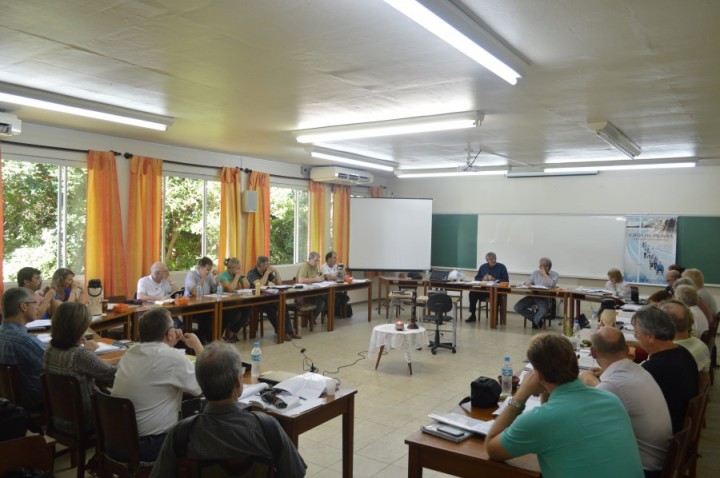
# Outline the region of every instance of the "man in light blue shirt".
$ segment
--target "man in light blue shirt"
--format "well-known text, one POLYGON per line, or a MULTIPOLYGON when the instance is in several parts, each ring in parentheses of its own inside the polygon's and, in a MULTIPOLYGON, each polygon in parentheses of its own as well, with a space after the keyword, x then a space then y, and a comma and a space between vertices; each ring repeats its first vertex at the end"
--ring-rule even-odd
MULTIPOLYGON (((520 314, 527 320, 532 321, 533 329, 540 329, 542 325, 542 321, 549 309, 549 299, 540 297, 531 297, 527 296, 517 302, 514 308, 515 312, 520 314)), ((544 257, 539 260, 539 269, 533 272, 528 281, 524 281, 526 286, 538 286, 550 289, 555 288, 559 279, 559 274, 551 270, 552 266, 551 259, 544 257)))

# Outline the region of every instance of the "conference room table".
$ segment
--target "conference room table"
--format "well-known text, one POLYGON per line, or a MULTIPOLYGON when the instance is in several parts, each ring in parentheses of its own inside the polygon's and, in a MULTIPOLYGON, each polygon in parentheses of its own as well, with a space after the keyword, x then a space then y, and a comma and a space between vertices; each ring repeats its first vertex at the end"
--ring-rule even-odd
MULTIPOLYGON (((542 476, 537 458, 534 454, 521 456, 504 462, 490 460, 485 449, 485 437, 478 435, 474 435, 458 443, 431 435, 420 431, 416 431, 404 440, 409 447, 408 460, 408 478, 422 478, 424 468, 426 468, 460 477, 473 478, 477 477, 490 478, 538 478, 542 476)), ((469 402, 450 411, 477 419, 486 420, 493 419, 492 413, 497 407, 483 409, 471 407, 469 402)))

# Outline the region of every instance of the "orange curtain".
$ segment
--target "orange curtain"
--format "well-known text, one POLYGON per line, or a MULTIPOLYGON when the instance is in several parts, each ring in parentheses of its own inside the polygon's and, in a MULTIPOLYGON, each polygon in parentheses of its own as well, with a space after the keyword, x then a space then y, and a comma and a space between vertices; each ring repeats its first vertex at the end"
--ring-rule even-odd
POLYGON ((333 247, 338 256, 338 261, 348 265, 349 239, 349 217, 350 187, 335 185, 333 188, 333 247))
MULTIPOLYGON (((4 273, 3 269, 4 255, 4 195, 3 191, 2 168, 2 150, 1 148, 2 142, 0 142, 0 295, 2 295, 4 291, 4 273)), ((1 312, 1 305, 0 310, 1 312)))
POLYGON ((128 256, 127 264, 131 290, 141 277, 149 274, 151 265, 155 262, 161 260, 162 199, 162 160, 138 156, 133 156, 130 167, 130 175, 127 238, 128 256))
POLYGON ((381 186, 377 186, 375 187, 371 187, 369 193, 370 191, 370 197, 379 198, 384 197, 384 188, 381 186))
POLYGON ((244 256, 242 264, 246 271, 255 266, 256 260, 259 255, 269 256, 270 240, 270 176, 266 173, 259 173, 254 171, 249 174, 248 181, 248 190, 255 191, 258 193, 257 210, 255 213, 248 213, 247 227, 244 256))
POLYGON ((100 278, 102 281, 105 296, 128 295, 126 261, 123 242, 121 213, 115 156, 112 152, 89 151, 87 174, 85 275, 86 280, 100 278))
MULTIPOLYGON (((224 259, 231 257, 240 257, 242 248, 241 223, 241 176, 242 170, 238 168, 229 168, 223 167, 221 173, 221 196, 220 219, 220 229, 218 261, 218 271, 224 270, 224 259)), ((243 268, 249 270, 248 264, 244 262, 242 264, 243 268)))
POLYGON ((328 228, 327 223, 327 185, 318 182, 310 181, 309 194, 309 239, 310 251, 318 251, 323 257, 327 249, 327 232, 328 228))

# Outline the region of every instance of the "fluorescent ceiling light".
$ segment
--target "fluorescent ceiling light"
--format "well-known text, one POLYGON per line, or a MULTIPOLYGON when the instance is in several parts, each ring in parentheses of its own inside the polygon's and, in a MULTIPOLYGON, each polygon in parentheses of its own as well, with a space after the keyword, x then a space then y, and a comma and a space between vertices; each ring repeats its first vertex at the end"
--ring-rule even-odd
POLYGON ((477 111, 466 112, 417 117, 405 118, 391 120, 343 125, 293 131, 298 143, 310 143, 327 142, 363 138, 387 136, 427 132, 461 129, 476 127, 480 125, 484 118, 484 114, 477 111))
POLYGON ((641 154, 641 148, 610 122, 604 121, 605 122, 589 123, 588 126, 595 131, 598 136, 609 144, 617 149, 632 159, 641 154))
POLYGON ((556 172, 556 170, 549 170, 547 169, 543 171, 511 171, 504 175, 508 178, 519 178, 542 177, 565 176, 595 175, 599 174, 597 169, 589 169, 585 171, 580 171, 556 172))
POLYGON ((161 131, 165 131, 174 122, 174 118, 95 102, 6 83, 0 83, 0 103, 8 103, 85 117, 129 125, 161 131))
POLYGON ((324 159, 336 162, 375 169, 385 171, 394 171, 397 164, 392 162, 383 161, 357 155, 351 153, 347 153, 324 148, 313 148, 310 155, 315 158, 324 159))
MULTIPOLYGON (((462 24, 465 33, 476 32, 479 39, 481 43, 491 42, 496 50, 501 49, 506 56, 517 57, 505 47, 499 48, 500 42, 491 35, 476 22, 472 21, 467 15, 449 2, 439 2, 404 0, 384 0, 391 6, 456 49, 481 65, 510 84, 515 85, 521 76, 518 72, 497 58, 475 41, 471 39, 458 29, 462 24), (431 5, 427 7, 422 4, 431 5)), ((524 63, 524 61, 515 58, 517 63, 524 63)))
POLYGON ((427 172, 421 173, 396 171, 395 174, 397 178, 405 179, 416 178, 450 177, 459 177, 480 176, 503 175, 508 171, 505 168, 501 170, 464 171, 427 172))
POLYGON ((548 168, 543 171, 547 172, 563 173, 589 171, 612 171, 635 170, 664 169, 689 168, 695 167, 698 163, 694 162, 676 162, 674 163, 653 163, 637 164, 637 163, 621 165, 603 165, 575 167, 548 168))

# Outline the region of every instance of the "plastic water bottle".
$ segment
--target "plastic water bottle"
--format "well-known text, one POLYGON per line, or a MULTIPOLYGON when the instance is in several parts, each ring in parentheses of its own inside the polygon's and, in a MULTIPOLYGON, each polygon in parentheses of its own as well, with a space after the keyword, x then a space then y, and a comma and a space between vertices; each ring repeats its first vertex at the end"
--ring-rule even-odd
POLYGON ((513 372, 512 367, 510 363, 510 359, 509 355, 505 355, 501 374, 501 380, 502 394, 506 395, 510 395, 512 391, 512 380, 513 372))
POLYGON ((591 326, 592 328, 596 328, 599 324, 599 319, 597 311, 592 307, 591 306, 592 315, 591 322, 591 326))
POLYGON ((576 350, 579 350, 581 345, 580 331, 581 329, 579 322, 580 321, 576 319, 574 322, 573 331, 573 338, 575 345, 576 350))
POLYGON ((259 342, 255 342, 253 348, 251 352, 251 378, 258 378, 260 375, 260 365, 262 357, 262 353, 259 342))
POLYGON ((261 294, 261 284, 260 279, 257 279, 255 282, 255 294, 256 296, 260 296, 261 294))
POLYGON ((198 283, 196 287, 196 297, 198 300, 202 300, 204 296, 204 284, 202 283, 198 283))
POLYGON ((222 299, 223 293, 223 289, 221 285, 218 285, 217 292, 217 299, 218 301, 222 299))

